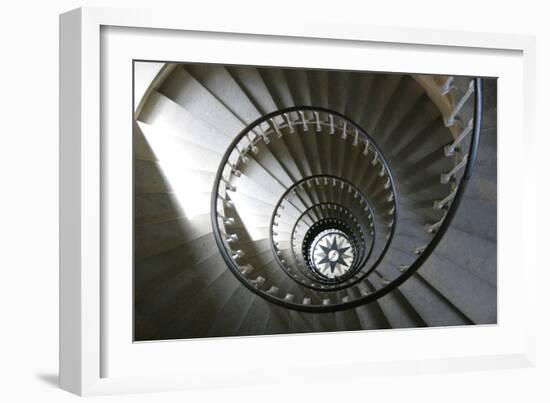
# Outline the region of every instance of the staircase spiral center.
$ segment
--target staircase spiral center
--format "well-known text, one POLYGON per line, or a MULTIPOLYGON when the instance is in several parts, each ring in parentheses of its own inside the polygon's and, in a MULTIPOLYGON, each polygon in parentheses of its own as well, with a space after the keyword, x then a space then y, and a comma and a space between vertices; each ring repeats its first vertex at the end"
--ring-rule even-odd
POLYGON ((325 278, 332 279, 336 279, 348 273, 352 268, 355 258, 355 250, 346 234, 338 229, 328 229, 323 231, 315 237, 312 243, 310 251, 310 260, 313 270, 325 278))
MULTIPOLYGON (((267 114, 248 125, 229 145, 218 167, 211 199, 213 232, 224 259, 235 276, 252 291, 271 301, 300 310, 329 311, 340 305, 348 303, 351 296, 342 296, 341 291, 361 282, 375 270, 383 259, 393 238, 397 216, 397 193, 389 165, 375 142, 363 129, 343 115, 332 110, 307 106, 296 106, 267 114), (261 248, 255 242, 265 238, 266 232, 273 258, 269 262, 263 243, 261 248), (334 151, 335 157, 326 160, 321 157, 326 148, 334 151), (271 216, 267 228, 262 217, 271 216), (373 194, 372 204, 365 192, 373 194), (357 166, 365 167, 361 170, 351 169, 357 166), (348 166, 341 165, 348 158, 348 166), (287 277, 281 279, 281 270, 287 277)), ((368 291, 360 289, 359 298, 368 297, 368 291)))
POLYGON ((330 262, 336 262, 339 260, 340 256, 340 254, 335 250, 331 250, 328 255, 328 260, 329 258, 330 262))

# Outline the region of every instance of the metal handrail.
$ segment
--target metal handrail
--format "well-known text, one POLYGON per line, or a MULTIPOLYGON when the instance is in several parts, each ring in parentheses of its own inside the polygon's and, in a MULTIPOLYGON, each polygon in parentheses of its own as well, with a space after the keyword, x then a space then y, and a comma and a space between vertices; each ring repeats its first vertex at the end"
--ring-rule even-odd
MULTIPOLYGON (((282 114, 302 109, 317 110, 324 111, 349 120, 339 113, 321 108, 307 107, 295 107, 280 111, 276 111, 258 119, 239 134, 227 150, 217 171, 212 194, 211 207, 211 216, 215 239, 224 260, 230 269, 245 287, 269 301, 278 305, 295 310, 307 312, 333 312, 353 308, 378 299, 397 288, 415 273, 432 254, 447 231, 457 211, 472 174, 478 149, 482 118, 482 78, 475 78, 473 87, 474 99, 474 118, 472 135, 468 152, 468 159, 462 178, 458 184, 452 201, 448 204, 448 208, 439 228, 429 243, 420 250, 417 258, 409 267, 400 269, 401 275, 383 287, 363 296, 351 301, 344 301, 334 304, 324 305, 309 305, 282 299, 262 291, 254 285, 244 279, 235 263, 226 250, 220 232, 217 209, 218 185, 228 159, 234 148, 244 135, 249 131, 248 127, 255 127, 261 122, 282 114)), ((393 178, 385 160, 382 160, 391 181, 395 203, 394 219, 397 224, 398 204, 397 199, 398 195, 393 182, 393 178)), ((375 150, 383 157, 375 143, 369 140, 375 150)), ((352 122, 357 129, 366 135, 364 131, 352 122)), ((395 224, 392 228, 392 237, 395 230, 395 224)), ((390 245, 386 243, 386 248, 390 245)))

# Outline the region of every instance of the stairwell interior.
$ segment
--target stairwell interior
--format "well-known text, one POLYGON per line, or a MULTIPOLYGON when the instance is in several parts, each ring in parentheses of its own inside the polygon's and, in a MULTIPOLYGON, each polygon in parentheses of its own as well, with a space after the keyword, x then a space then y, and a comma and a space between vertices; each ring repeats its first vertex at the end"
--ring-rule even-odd
POLYGON ((497 136, 496 123, 497 79, 453 76, 177 63, 134 62, 134 339, 140 341, 212 337, 497 324, 497 136))

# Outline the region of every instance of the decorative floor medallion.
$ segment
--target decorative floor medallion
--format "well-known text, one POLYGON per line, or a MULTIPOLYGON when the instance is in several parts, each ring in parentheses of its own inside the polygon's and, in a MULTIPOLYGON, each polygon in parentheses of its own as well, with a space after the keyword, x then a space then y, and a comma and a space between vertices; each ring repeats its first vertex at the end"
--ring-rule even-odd
POLYGON ((346 234, 340 230, 334 229, 327 229, 318 234, 313 241, 310 251, 311 262, 313 262, 314 270, 324 277, 331 279, 336 279, 344 275, 351 269, 355 256, 352 246, 346 234))

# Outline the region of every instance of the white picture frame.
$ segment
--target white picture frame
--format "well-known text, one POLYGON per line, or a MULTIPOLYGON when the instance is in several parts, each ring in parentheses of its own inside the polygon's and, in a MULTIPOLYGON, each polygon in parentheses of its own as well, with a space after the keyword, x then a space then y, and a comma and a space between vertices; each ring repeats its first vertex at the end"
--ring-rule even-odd
POLYGON ((235 18, 223 20, 198 18, 164 11, 82 8, 60 16, 60 386, 78 395, 90 395, 237 385, 242 386, 274 382, 297 382, 312 378, 307 368, 331 368, 361 376, 385 373, 409 373, 533 366, 534 359, 535 283, 526 280, 536 276, 534 245, 536 219, 534 210, 526 208, 532 201, 532 192, 512 192, 507 184, 519 181, 524 189, 534 188, 535 176, 521 176, 510 157, 529 167, 534 143, 535 40, 528 36, 350 25, 310 20, 297 22, 290 19, 284 26, 269 20, 257 21, 235 18), (124 134, 131 122, 131 77, 127 77, 130 60, 194 61, 270 65, 288 65, 290 59, 279 55, 277 60, 268 48, 286 48, 294 57, 309 50, 314 66, 412 72, 499 76, 498 111, 499 149, 499 232, 498 325, 470 328, 376 331, 328 334, 196 340, 134 344, 129 337, 131 317, 131 281, 124 269, 118 275, 109 269, 114 261, 125 267, 131 266, 131 256, 127 252, 128 215, 116 220, 106 212, 122 210, 128 200, 111 195, 113 183, 122 184, 131 166, 125 137, 109 136, 116 127, 124 134), (316 361, 312 351, 326 339, 339 339, 347 358, 316 361), (343 57, 327 62, 313 57, 312 47, 340 52, 343 57), (508 275, 512 266, 523 281, 519 290, 508 275), (518 204, 520 219, 508 220, 506 212, 518 204), (187 54, 173 54, 175 44, 186 44, 187 54), (209 52, 209 47, 227 42, 226 51, 209 52), (112 247, 111 239, 122 239, 121 249, 112 247), (510 235, 523 240, 511 249, 510 235), (119 112, 128 117, 127 121, 111 117, 119 112), (367 62, 358 55, 378 55, 367 62), (112 160, 115 156, 121 168, 113 168, 112 160), (405 344, 418 346, 412 354, 405 344), (521 113, 507 113, 519 106, 521 113), (111 298, 114 289, 121 298, 111 298), (140 48, 134 45, 139 35, 140 48))

